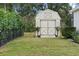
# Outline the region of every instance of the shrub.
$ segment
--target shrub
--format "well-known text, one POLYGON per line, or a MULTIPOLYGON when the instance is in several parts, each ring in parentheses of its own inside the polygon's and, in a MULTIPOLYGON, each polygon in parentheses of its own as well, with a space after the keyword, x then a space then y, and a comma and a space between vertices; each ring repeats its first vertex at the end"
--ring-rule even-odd
POLYGON ((73 37, 74 42, 79 43, 79 33, 78 35, 77 31, 73 37))
POLYGON ((0 41, 3 40, 3 41, 6 40, 10 40, 22 35, 23 35, 24 25, 22 19, 21 21, 21 17, 14 12, 8 12, 8 10, 5 14, 4 11, 0 9, 0 41))
POLYGON ((33 20, 29 20, 31 21, 27 21, 25 25, 25 32, 34 32, 35 28, 35 24, 33 20))
POLYGON ((66 28, 62 28, 62 35, 66 38, 73 38, 74 34, 75 36, 76 28, 74 27, 64 27, 66 28))
POLYGON ((73 37, 74 42, 75 42, 79 43, 79 35, 77 35, 73 37))

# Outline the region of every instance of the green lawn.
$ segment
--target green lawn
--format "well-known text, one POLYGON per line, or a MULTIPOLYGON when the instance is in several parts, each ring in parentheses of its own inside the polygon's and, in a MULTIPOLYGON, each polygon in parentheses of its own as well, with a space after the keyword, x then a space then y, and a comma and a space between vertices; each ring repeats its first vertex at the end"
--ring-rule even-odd
POLYGON ((46 55, 44 56, 50 55, 54 56, 59 55, 57 56, 62 55, 60 56, 67 55, 71 55, 69 56, 74 55, 79 55, 79 44, 74 43, 69 41, 70 40, 65 39, 61 39, 55 38, 57 39, 52 38, 54 39, 50 38, 36 38, 32 37, 33 35, 32 36, 29 32, 29 34, 25 33, 26 34, 22 37, 20 37, 12 41, 11 41, 2 47, 0 49, 0 55, 4 56, 2 55, 9 56, 18 56, 16 55, 20 56, 31 55, 29 56, 34 55, 32 56, 37 55, 35 56, 40 55, 46 55))

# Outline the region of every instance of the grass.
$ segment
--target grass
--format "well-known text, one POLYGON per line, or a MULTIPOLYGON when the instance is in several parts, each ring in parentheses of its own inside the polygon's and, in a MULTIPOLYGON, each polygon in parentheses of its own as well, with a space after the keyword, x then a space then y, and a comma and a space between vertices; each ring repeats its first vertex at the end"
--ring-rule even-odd
POLYGON ((68 56, 77 55, 75 56, 79 55, 79 44, 77 44, 66 39, 52 38, 54 39, 50 38, 41 38, 33 37, 33 34, 29 33, 25 33, 25 35, 21 37, 14 39, 16 40, 11 41, 5 45, 0 48, 0 55, 3 56, 43 56, 41 55, 46 56, 50 56, 48 55, 53 56, 65 56, 63 55, 68 56))

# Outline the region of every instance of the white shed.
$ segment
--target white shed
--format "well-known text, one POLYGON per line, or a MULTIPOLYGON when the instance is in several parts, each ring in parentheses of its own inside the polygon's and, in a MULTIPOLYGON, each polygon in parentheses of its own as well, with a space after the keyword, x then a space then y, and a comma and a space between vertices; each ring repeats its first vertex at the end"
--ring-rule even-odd
POLYGON ((70 11, 73 16, 72 21, 73 19, 73 26, 76 27, 76 30, 79 34, 79 8, 75 8, 70 11))
POLYGON ((61 19, 58 13, 55 11, 49 9, 45 9, 47 10, 40 11, 37 13, 36 18, 36 27, 39 27, 40 29, 37 33, 36 31, 36 35, 39 35, 41 37, 56 37, 57 33, 59 37, 60 35, 60 31, 57 32, 56 28, 60 27, 60 21, 61 19))

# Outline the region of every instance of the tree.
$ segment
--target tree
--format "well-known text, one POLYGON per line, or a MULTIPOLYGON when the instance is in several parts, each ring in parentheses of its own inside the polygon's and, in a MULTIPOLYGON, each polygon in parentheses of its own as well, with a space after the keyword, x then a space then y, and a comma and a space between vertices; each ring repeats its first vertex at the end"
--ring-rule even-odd
POLYGON ((36 12, 33 8, 37 6, 34 4, 30 4, 26 3, 28 4, 16 4, 19 5, 19 8, 15 7, 17 11, 18 14, 23 17, 23 19, 25 23, 25 31, 29 31, 29 32, 34 30, 35 24, 34 15, 35 17, 36 12))
POLYGON ((0 8, 2 8, 6 11, 4 12, 9 11, 13 11, 13 5, 10 3, 1 3, 0 6, 0 8))

